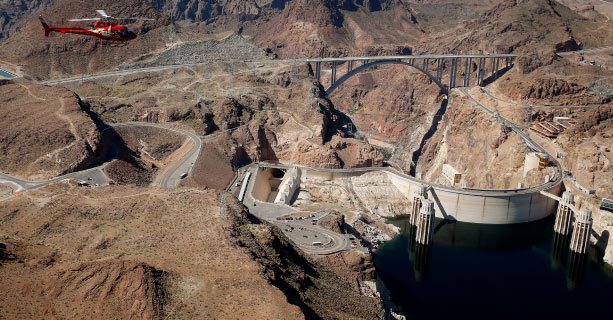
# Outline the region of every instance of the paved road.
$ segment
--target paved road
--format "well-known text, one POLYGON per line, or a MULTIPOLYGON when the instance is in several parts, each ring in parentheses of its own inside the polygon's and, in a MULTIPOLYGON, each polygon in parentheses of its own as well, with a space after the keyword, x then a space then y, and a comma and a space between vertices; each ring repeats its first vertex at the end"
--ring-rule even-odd
POLYGON ((110 77, 122 76, 136 73, 153 72, 158 72, 162 71, 175 69, 192 66, 201 65, 199 64, 182 64, 180 65, 174 65, 154 67, 137 68, 133 69, 117 70, 98 73, 81 76, 67 78, 55 80, 50 80, 42 82, 43 84, 50 85, 56 85, 74 82, 79 81, 85 81, 98 79, 110 77))
MULTIPOLYGON (((276 220, 272 223, 278 226, 290 240, 307 253, 325 255, 349 249, 350 247, 348 239, 350 235, 338 233, 319 226, 318 224, 312 225, 313 218, 302 220, 276 220), (314 246, 312 242, 321 242, 323 246, 314 246)), ((314 219, 320 220, 329 213, 318 213, 314 219)))
POLYGON ((201 151, 202 145, 202 141, 200 137, 193 133, 188 131, 156 123, 138 122, 126 122, 111 125, 114 127, 137 126, 141 126, 152 127, 171 131, 188 137, 191 141, 191 146, 181 158, 163 169, 156 178, 153 184, 169 189, 172 189, 177 187, 181 179, 181 175, 184 173, 191 173, 194 165, 201 151))
MULTIPOLYGON (((499 114, 490 110, 479 102, 475 97, 470 94, 466 88, 460 88, 459 90, 465 94, 468 97, 475 103, 477 107, 489 114, 504 125, 508 127, 521 137, 528 146, 534 151, 543 153, 548 154, 546 150, 532 140, 522 127, 510 121, 503 117, 499 114)), ((550 154, 549 156, 552 160, 553 159, 550 154)))
POLYGON ((613 49, 613 45, 608 45, 600 47, 584 49, 575 51, 561 52, 557 52, 558 55, 563 56, 576 54, 591 53, 604 51, 613 49))
MULTIPOLYGON (((248 183, 247 190, 243 203, 248 207, 250 212, 259 218, 268 222, 280 228, 285 235, 297 246, 306 253, 324 255, 342 251, 350 248, 349 234, 340 234, 322 227, 317 224, 312 224, 313 218, 302 220, 280 220, 278 218, 296 211, 295 208, 285 205, 280 205, 256 200, 252 195, 256 173, 259 168, 257 164, 253 164, 241 169, 241 177, 237 180, 243 183, 248 183), (243 176, 248 172, 252 173, 250 180, 244 182, 243 176), (322 242, 321 246, 317 245, 313 245, 313 242, 322 242)), ((319 213, 316 216, 317 221, 327 215, 319 213)))
MULTIPOLYGON (((283 63, 298 63, 321 62, 334 62, 357 61, 380 61, 406 59, 428 59, 451 58, 493 58, 516 57, 518 55, 510 54, 475 54, 473 55, 414 55, 392 56, 362 56, 358 57, 318 58, 286 59, 251 61, 239 61, 236 63, 268 63, 272 62, 283 63)), ((199 63, 181 64, 162 66, 148 67, 128 69, 108 71, 99 73, 72 77, 62 79, 43 81, 42 84, 53 85, 57 85, 79 81, 85 81, 111 77, 123 76, 131 74, 149 72, 158 72, 186 67, 190 67, 211 64, 209 62, 199 63)))
MULTIPOLYGON (((185 172, 190 173, 193 168, 193 165, 199 156, 202 145, 201 139, 196 135, 190 132, 183 130, 159 124, 136 122, 127 122, 123 123, 113 124, 109 127, 134 126, 149 126, 172 131, 189 137, 192 141, 192 146, 179 160, 163 170, 156 180, 161 187, 171 189, 176 187, 181 179, 181 174, 185 172)), ((102 170, 108 165, 117 157, 117 150, 113 147, 113 153, 109 160, 98 166, 84 170, 67 174, 50 179, 35 181, 29 181, 4 173, 0 173, 0 183, 6 184, 14 187, 16 192, 22 192, 38 188, 53 183, 59 182, 65 179, 69 179, 79 181, 83 181, 93 186, 102 185, 107 185, 110 180, 102 170)), ((108 127, 101 132, 103 132, 109 129, 108 127)))
POLYGON ((45 180, 32 181, 26 180, 4 173, 0 173, 0 183, 7 184, 13 186, 16 192, 22 192, 34 189, 53 183, 59 182, 66 179, 69 179, 77 181, 84 181, 91 185, 103 185, 108 184, 109 180, 102 170, 109 163, 104 163, 103 165, 80 171, 66 174, 51 179, 45 180))

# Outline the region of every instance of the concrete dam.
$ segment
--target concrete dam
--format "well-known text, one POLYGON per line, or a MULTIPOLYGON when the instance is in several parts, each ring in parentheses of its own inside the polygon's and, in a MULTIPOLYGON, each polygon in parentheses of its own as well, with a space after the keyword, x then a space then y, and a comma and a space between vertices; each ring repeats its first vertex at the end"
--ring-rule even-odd
MULTIPOLYGON (((453 188, 425 182, 387 167, 379 168, 331 169, 321 169, 265 163, 251 165, 248 170, 252 172, 252 182, 248 190, 255 202, 274 204, 285 206, 289 205, 293 196, 287 192, 294 193, 303 184, 311 179, 332 181, 336 179, 356 177, 371 172, 377 172, 387 176, 389 180, 407 199, 412 200, 414 195, 423 190, 427 191, 424 197, 431 200, 434 204, 435 216, 439 218, 464 222, 487 224, 512 224, 532 221, 544 218, 554 213, 557 207, 557 201, 541 193, 542 190, 549 194, 558 195, 561 191, 561 180, 558 176, 541 186, 525 189, 495 190, 481 190, 453 188)), ((406 207, 406 214, 411 214, 411 207, 406 207)))

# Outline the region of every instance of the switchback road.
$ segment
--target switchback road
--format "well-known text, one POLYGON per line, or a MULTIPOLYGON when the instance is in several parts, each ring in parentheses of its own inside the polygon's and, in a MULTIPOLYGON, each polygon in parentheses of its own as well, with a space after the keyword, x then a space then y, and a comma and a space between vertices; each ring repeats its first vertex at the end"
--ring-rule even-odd
MULTIPOLYGON (((188 149, 182 147, 180 157, 162 170, 156 179, 153 184, 169 189, 176 188, 180 180, 183 173, 190 173, 201 151, 202 143, 201 138, 190 132, 160 124, 137 122, 115 123, 101 132, 107 131, 110 127, 135 126, 145 126, 158 128, 171 131, 188 137, 190 140, 187 144, 188 149)), ((4 173, 0 173, 0 183, 6 184, 14 187, 16 192, 23 192, 68 179, 79 181, 84 181, 91 185, 101 185, 108 184, 109 180, 106 176, 103 170, 106 166, 116 159, 115 153, 111 159, 98 166, 84 170, 70 173, 46 180, 31 181, 20 178, 4 173)))

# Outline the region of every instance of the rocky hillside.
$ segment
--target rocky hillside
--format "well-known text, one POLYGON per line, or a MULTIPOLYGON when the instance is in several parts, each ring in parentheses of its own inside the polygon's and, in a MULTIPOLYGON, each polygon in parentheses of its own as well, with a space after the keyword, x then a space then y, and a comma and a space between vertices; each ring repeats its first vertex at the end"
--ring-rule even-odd
POLYGON ((157 190, 114 186, 101 189, 84 189, 63 185, 36 190, 22 197, 0 202, 0 275, 0 314, 9 318, 36 318, 51 315, 68 318, 106 319, 110 317, 149 319, 174 318, 208 318, 291 319, 314 318, 373 319, 382 312, 376 299, 362 296, 351 281, 340 277, 320 263, 299 253, 281 233, 267 223, 251 224, 242 205, 227 193, 189 189, 168 193, 157 190))
POLYGON ((151 0, 153 7, 168 15, 174 20, 206 21, 217 18, 230 15, 235 16, 243 20, 254 19, 260 15, 263 7, 270 7, 275 5, 274 3, 280 1, 232 0, 211 1, 203 0, 151 0))
POLYGON ((410 53, 412 45, 423 35, 423 31, 416 26, 416 22, 409 6, 404 4, 400 1, 318 1, 294 0, 287 2, 282 12, 273 15, 268 19, 246 27, 246 33, 253 35, 257 44, 282 56, 333 56, 373 52, 403 52, 410 53))
MULTIPOLYGON (((479 52, 520 53, 526 55, 542 55, 544 59, 551 59, 551 53, 555 51, 568 51, 584 45, 591 46, 607 42, 613 35, 607 32, 594 32, 610 24, 604 17, 597 21, 592 21, 581 16, 571 10, 567 7, 554 1, 542 0, 533 0, 527 1, 514 0, 510 1, 502 1, 477 19, 463 23, 454 33, 445 34, 436 42, 432 42, 428 47, 438 51, 443 48, 448 52, 479 52)), ((525 62, 523 69, 528 72, 538 65, 525 62)), ((543 60, 539 62, 545 64, 549 60, 543 60)))
POLYGON ((362 295, 356 285, 356 281, 359 276, 373 276, 372 271, 359 270, 361 266, 365 266, 364 258, 357 261, 344 261, 344 257, 329 257, 328 261, 312 258, 294 249, 292 245, 279 229, 266 223, 245 225, 240 228, 237 236, 241 244, 247 247, 254 259, 264 266, 268 272, 266 276, 275 286, 282 289, 288 297, 289 301, 299 306, 307 319, 376 319, 382 317, 383 311, 377 298, 362 295), (338 264, 345 264, 343 269, 354 268, 352 271, 342 270, 338 264))
POLYGON ((388 152, 388 160, 401 166, 406 170, 410 170, 411 155, 420 145, 423 138, 430 129, 434 116, 440 108, 442 95, 438 86, 423 74, 406 66, 386 66, 367 73, 361 74, 349 80, 335 91, 330 97, 336 107, 351 118, 359 135, 367 136, 373 144, 373 139, 384 141, 393 145, 388 152))
POLYGON ((31 1, 17 0, 19 1, 11 0, 0 0, 0 42, 4 41, 14 33, 33 16, 54 2, 54 0, 37 0, 31 1))
POLYGON ((312 80, 309 68, 302 64, 262 63, 217 63, 168 72, 148 75, 139 74, 122 77, 115 82, 101 83, 88 83, 77 89, 87 100, 106 122, 122 122, 132 120, 156 122, 175 122, 190 126, 199 134, 208 135, 206 143, 228 162, 235 166, 257 161, 273 160, 290 162, 310 166, 334 168, 379 165, 382 159, 381 154, 369 145, 354 139, 347 139, 346 124, 349 120, 328 100, 320 86, 312 80), (146 99, 141 90, 146 87, 146 99))
POLYGON ((561 147, 567 154, 562 161, 565 166, 571 170, 579 183, 587 188, 595 190, 597 195, 604 198, 613 198, 613 156, 613 103, 598 109, 587 110, 583 112, 574 114, 577 122, 571 129, 563 132, 558 138, 558 142, 561 147))
POLYGON ((0 159, 0 169, 5 172, 29 179, 40 179, 53 177, 61 174, 83 169, 92 165, 98 161, 102 155, 102 146, 100 132, 90 117, 86 108, 77 95, 63 88, 44 86, 24 81, 18 81, 13 83, 9 82, 0 86, 0 151, 3 155, 0 159))
MULTIPOLYGON (((155 21, 142 21, 129 25, 138 35, 139 41, 134 41, 123 43, 101 42, 96 38, 70 34, 53 34, 46 38, 39 20, 34 16, 30 15, 27 23, 23 24, 20 31, 16 33, 0 45, 0 59, 21 65, 25 73, 37 78, 63 77, 69 75, 87 73, 98 70, 114 68, 130 58, 136 57, 165 46, 162 26, 169 24, 169 20, 163 16, 145 0, 115 1, 104 0, 97 2, 97 7, 104 8, 109 14, 119 17, 144 17, 156 19, 155 21)), ((41 13, 52 27, 57 26, 70 26, 87 28, 89 24, 82 22, 68 22, 67 19, 76 18, 94 17, 97 13, 92 9, 90 1, 78 0, 58 0, 49 6, 41 13)))
POLYGON ((244 248, 239 247, 231 235, 233 229, 245 219, 240 205, 229 197, 210 191, 184 190, 174 193, 162 193, 154 190, 113 187, 102 189, 70 189, 67 185, 29 193, 25 196, 0 203, 0 240, 17 259, 0 265, 0 314, 10 318, 36 318, 50 316, 73 318, 104 319, 117 317, 147 319, 174 318, 254 318, 299 319, 303 317, 299 308, 289 303, 281 291, 269 283, 263 274, 262 266, 255 262, 244 248))
POLYGON ((460 173, 468 188, 489 189, 512 189, 517 187, 519 182, 523 183, 525 188, 542 184, 546 171, 531 170, 526 177, 522 177, 525 157, 529 150, 525 143, 509 129, 504 127, 494 119, 483 111, 475 107, 472 102, 453 94, 451 98, 450 105, 435 134, 426 143, 417 163, 416 172, 420 172, 425 180, 447 185, 452 185, 444 177, 441 172, 444 164, 449 164, 460 173))

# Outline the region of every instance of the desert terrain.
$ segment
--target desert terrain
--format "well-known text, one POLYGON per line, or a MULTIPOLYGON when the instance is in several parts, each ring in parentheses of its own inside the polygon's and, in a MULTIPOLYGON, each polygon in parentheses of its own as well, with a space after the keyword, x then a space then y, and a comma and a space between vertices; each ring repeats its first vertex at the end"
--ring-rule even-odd
MULTIPOLYGON (((599 207, 601 198, 613 199, 613 49, 577 51, 613 45, 613 5, 587 0, 523 0, 347 1, 163 0, 98 1, 97 6, 118 17, 139 17, 153 20, 126 20, 137 39, 115 43, 78 35, 53 33, 46 38, 37 17, 40 13, 52 26, 88 26, 68 19, 97 16, 88 0, 41 0, 15 5, 10 1, 0 1, 0 67, 19 76, 0 83, 0 319, 30 318, 253 319, 376 319, 391 315, 377 284, 372 249, 400 233, 387 219, 405 216, 413 203, 386 176, 372 172, 345 178, 305 180, 287 207, 308 215, 325 214, 315 225, 347 237, 352 233, 368 244, 322 255, 305 253, 277 224, 254 214, 254 208, 238 200, 245 166, 264 162, 327 169, 389 167, 432 184, 461 189, 506 190, 540 187, 546 179, 559 175, 564 188, 575 193, 577 209, 591 208, 594 221, 591 243, 604 250, 602 260, 613 266, 612 213, 599 207), (402 65, 381 65, 354 76, 329 95, 329 68, 318 82, 314 65, 294 58, 471 53, 475 54, 516 53, 512 67, 482 85, 445 91, 419 70, 402 65), (525 170, 527 160, 535 151, 503 121, 508 121, 552 156, 545 168, 525 170), (462 174, 462 182, 452 184, 442 172, 445 165, 462 174)), ((448 85, 451 65, 443 63, 442 80, 448 85)), ((477 65, 466 70, 476 79, 477 65)), ((341 64, 338 72, 347 72, 349 65, 341 64)))

